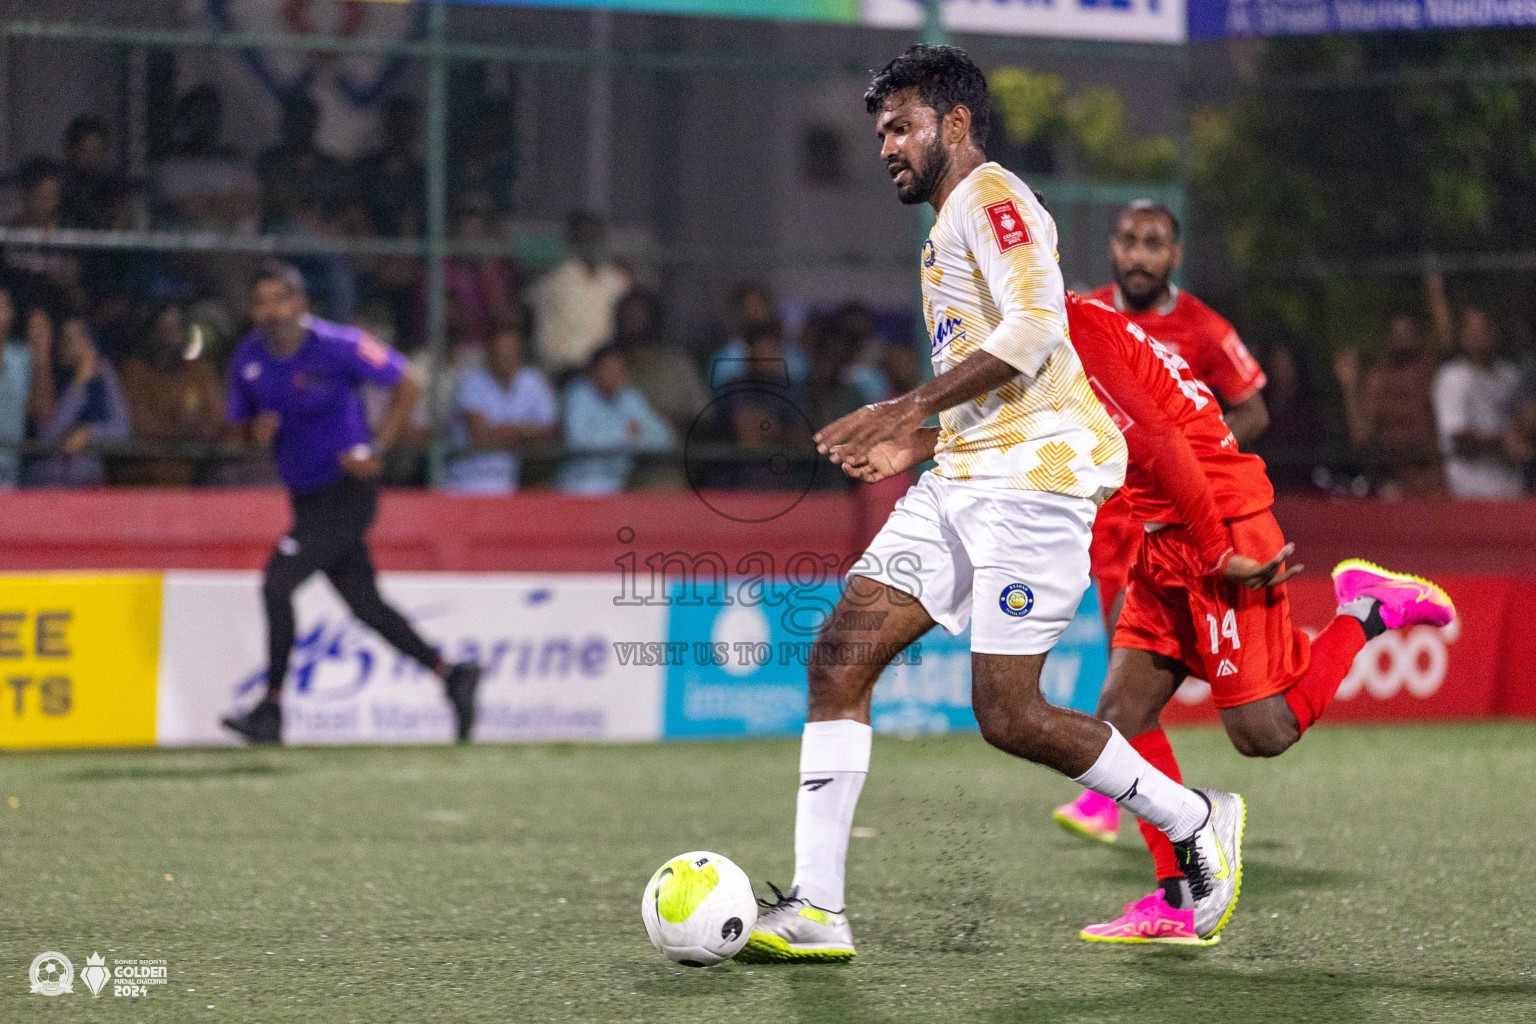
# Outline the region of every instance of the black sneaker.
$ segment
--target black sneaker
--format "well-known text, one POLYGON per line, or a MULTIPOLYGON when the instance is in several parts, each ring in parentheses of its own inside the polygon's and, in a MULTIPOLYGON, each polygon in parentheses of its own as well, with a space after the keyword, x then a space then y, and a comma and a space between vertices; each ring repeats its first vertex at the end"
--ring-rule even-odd
POLYGON ((253 744, 281 744, 282 714, 279 704, 269 698, 265 698, 245 715, 223 718, 222 725, 240 734, 253 744))
POLYGON ((464 662, 454 666, 445 680, 445 689, 455 715, 457 740, 461 743, 469 742, 476 715, 475 699, 482 673, 481 666, 472 662, 464 662))

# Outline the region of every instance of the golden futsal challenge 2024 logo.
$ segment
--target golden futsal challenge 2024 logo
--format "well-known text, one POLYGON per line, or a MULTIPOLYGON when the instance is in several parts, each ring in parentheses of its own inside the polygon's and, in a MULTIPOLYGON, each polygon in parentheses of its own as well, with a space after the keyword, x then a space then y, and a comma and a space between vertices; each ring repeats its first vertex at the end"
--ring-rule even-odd
MULTIPOLYGON (((149 994, 150 986, 168 984, 168 965, 165 959, 113 959, 109 968, 105 958, 96 951, 86 957, 86 965, 77 975, 94 997, 100 997, 110 981, 112 996, 142 997, 149 994)), ((34 958, 29 969, 30 993, 50 997, 73 993, 76 974, 73 963, 69 957, 58 951, 45 951, 34 958)))

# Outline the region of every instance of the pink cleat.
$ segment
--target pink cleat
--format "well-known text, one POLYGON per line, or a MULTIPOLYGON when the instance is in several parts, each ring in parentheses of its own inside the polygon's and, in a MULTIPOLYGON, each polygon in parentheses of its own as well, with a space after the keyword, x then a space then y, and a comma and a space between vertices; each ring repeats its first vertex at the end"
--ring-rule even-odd
POLYGON ((1065 830, 1106 843, 1116 843, 1121 809, 1112 799, 1090 790, 1083 792, 1077 800, 1057 807, 1053 812, 1053 819, 1065 830))
POLYGON ((1387 628, 1392 629, 1415 625, 1445 626, 1455 618, 1455 608, 1450 598, 1442 588, 1423 578, 1389 571, 1364 560, 1350 559, 1337 564, 1332 573, 1337 602, 1342 606, 1361 597, 1373 598, 1381 602, 1380 612, 1382 621, 1387 628))
POLYGON ((1153 943, 1209 946, 1220 942, 1219 937, 1202 938, 1197 934, 1193 909, 1175 909, 1167 903, 1162 889, 1157 889, 1137 903, 1124 905, 1125 914, 1115 921, 1086 926, 1080 933, 1080 938, 1090 942, 1121 943, 1153 943))

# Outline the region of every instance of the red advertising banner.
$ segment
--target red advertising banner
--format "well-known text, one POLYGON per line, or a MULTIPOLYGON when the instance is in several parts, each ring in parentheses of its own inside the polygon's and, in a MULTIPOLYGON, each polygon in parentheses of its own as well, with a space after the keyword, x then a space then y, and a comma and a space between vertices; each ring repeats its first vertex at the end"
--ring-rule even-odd
MULTIPOLYGON (((1388 632, 1365 646, 1323 719, 1335 722, 1434 720, 1483 717, 1498 714, 1536 714, 1536 675, 1527 669, 1536 640, 1528 613, 1536 587, 1506 577, 1452 577, 1437 579, 1456 603, 1459 617, 1444 628, 1422 627, 1388 632)), ((1314 636, 1331 620, 1336 608, 1330 580, 1312 578, 1289 583, 1294 620, 1314 636)), ((1215 722, 1218 716, 1205 682, 1187 680, 1161 718, 1167 724, 1215 722)))

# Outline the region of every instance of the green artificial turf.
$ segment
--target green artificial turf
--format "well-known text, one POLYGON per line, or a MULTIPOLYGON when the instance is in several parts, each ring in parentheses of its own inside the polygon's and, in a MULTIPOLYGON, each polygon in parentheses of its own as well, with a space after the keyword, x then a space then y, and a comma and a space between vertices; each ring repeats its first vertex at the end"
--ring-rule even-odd
POLYGON ((1076 931, 1150 891, 1150 862, 1129 820, 1116 847, 1093 845, 1057 830, 1047 812, 1074 791, 1066 780, 988 749, 976 736, 877 741, 850 854, 848 898, 860 956, 851 966, 675 968, 649 946, 640 920, 639 893, 652 871, 670 856, 702 847, 735 858, 756 882, 790 883, 797 743, 786 741, 593 747, 575 745, 14 754, 0 759, 0 1021, 353 1021, 958 1022, 1536 1021, 1536 726, 1319 729, 1278 761, 1243 761, 1214 730, 1174 734, 1190 782, 1242 790, 1250 805, 1242 902, 1221 946, 1209 950, 1084 945, 1076 931), (77 977, 73 995, 29 995, 26 970, 42 950, 63 951, 81 971, 87 954, 168 960, 170 983, 141 998, 91 996, 77 977))

